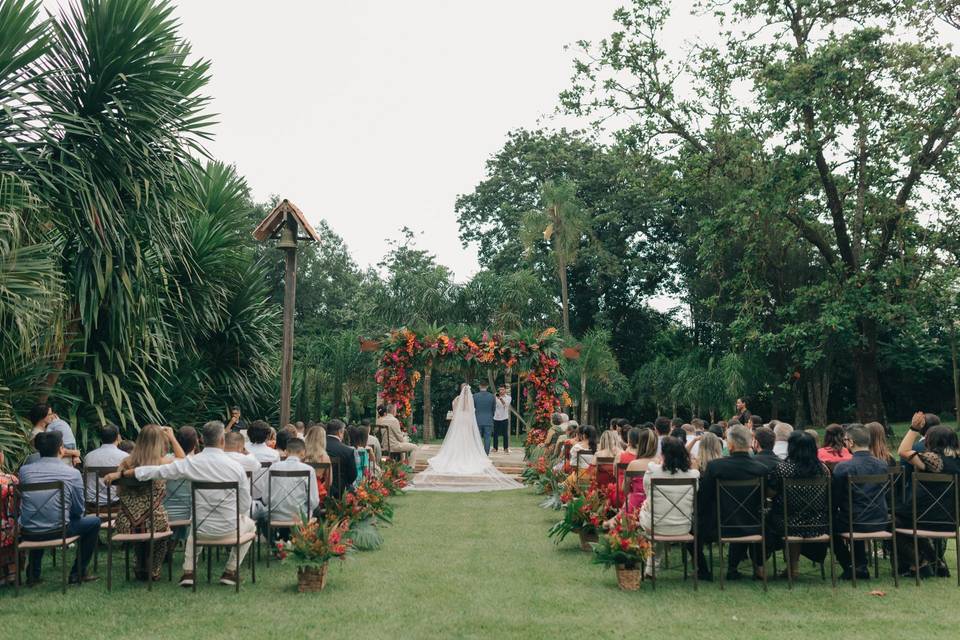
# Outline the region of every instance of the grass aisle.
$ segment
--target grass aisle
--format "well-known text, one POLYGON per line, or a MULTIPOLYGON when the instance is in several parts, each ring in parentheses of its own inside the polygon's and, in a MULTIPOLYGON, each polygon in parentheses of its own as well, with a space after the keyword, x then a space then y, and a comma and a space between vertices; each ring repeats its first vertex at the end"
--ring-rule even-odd
POLYGON ((201 584, 196 595, 164 582, 149 595, 141 584, 124 585, 120 571, 111 597, 102 584, 70 589, 63 599, 50 572, 47 583, 13 598, 11 589, 0 589, 0 636, 12 638, 242 638, 543 638, 698 637, 776 638, 881 637, 894 632, 899 638, 951 637, 960 623, 960 591, 952 580, 927 581, 919 591, 908 581, 897 592, 887 577, 854 590, 844 583, 835 592, 810 575, 791 594, 784 583, 773 583, 767 596, 754 583, 736 583, 721 592, 716 584, 701 585, 699 594, 675 575, 663 579, 657 592, 623 593, 616 590, 614 574, 592 564, 571 538, 556 548, 544 535, 557 514, 536 508, 537 498, 526 490, 488 494, 412 494, 396 499, 396 524, 385 531, 385 546, 378 552, 356 554, 342 569, 334 565, 328 590, 320 594, 296 594, 295 565, 259 565, 257 585, 244 584, 239 598, 225 586, 201 584), (871 589, 884 589, 886 598, 868 595, 871 589))

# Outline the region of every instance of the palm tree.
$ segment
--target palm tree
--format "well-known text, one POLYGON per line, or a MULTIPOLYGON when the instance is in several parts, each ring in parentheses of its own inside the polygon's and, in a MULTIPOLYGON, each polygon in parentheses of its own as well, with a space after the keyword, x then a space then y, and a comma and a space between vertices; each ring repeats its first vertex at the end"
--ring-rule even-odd
POLYGON ((542 191, 543 210, 528 211, 521 223, 521 239, 529 254, 541 240, 549 244, 560 285, 562 318, 562 322, 565 335, 570 336, 569 301, 567 278, 567 269, 576 263, 582 240, 589 231, 590 219, 582 210, 576 196, 577 185, 570 181, 562 180, 545 182, 542 191))
POLYGON ((610 346, 611 332, 605 329, 592 329, 586 333, 580 343, 579 356, 574 362, 576 369, 579 373, 580 393, 580 416, 581 424, 586 424, 590 422, 590 401, 588 383, 598 384, 606 386, 615 384, 621 376, 615 354, 610 346))

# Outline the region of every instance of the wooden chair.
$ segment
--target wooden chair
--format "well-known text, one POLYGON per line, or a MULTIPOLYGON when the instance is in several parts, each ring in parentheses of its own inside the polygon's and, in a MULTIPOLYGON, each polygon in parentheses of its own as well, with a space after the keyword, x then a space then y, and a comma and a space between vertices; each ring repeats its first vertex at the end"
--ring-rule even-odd
MULTIPOLYGON (((624 506, 629 507, 629 499, 634 478, 639 478, 642 480, 645 474, 645 471, 625 471, 622 487, 624 498, 624 506)), ((635 505, 633 509, 639 509, 641 505, 635 505)))
POLYGON ((617 488, 620 493, 618 497, 619 501, 621 507, 625 499, 625 495, 622 491, 623 484, 622 481, 626 472, 627 467, 629 466, 629 462, 617 462, 615 468, 615 483, 617 488))
MULTIPOLYGON (((192 518, 191 523, 192 532, 193 560, 192 570, 194 578, 193 583, 193 592, 196 592, 197 576, 196 572, 197 558, 197 547, 211 547, 230 546, 234 547, 237 559, 237 579, 234 592, 239 593, 240 573, 240 548, 242 544, 253 541, 256 537, 256 532, 240 534, 239 482, 234 482, 192 482, 191 487, 192 518), (234 534, 230 534, 216 538, 211 537, 201 541, 198 537, 198 529, 202 522, 197 519, 197 494, 205 491, 226 492, 233 492, 235 500, 236 528, 234 534)), ((252 582, 256 583, 255 559, 252 550, 249 554, 252 582)), ((207 553, 207 572, 208 584, 212 579, 212 554, 207 553)), ((228 498, 223 498, 216 506, 221 504, 228 498)))
MULTIPOLYGON (((47 482, 15 485, 14 504, 13 533, 15 568, 15 595, 19 595, 21 581, 20 570, 20 552, 42 549, 52 549, 55 556, 57 547, 61 549, 62 578, 62 593, 65 594, 68 580, 67 546, 77 543, 79 536, 67 536, 67 523, 64 511, 65 499, 65 486, 61 480, 47 482), (30 534, 41 536, 56 533, 59 537, 47 540, 21 540, 23 532, 19 526, 20 516, 24 494, 53 491, 59 500, 60 527, 46 531, 31 531, 30 534)), ((75 552, 76 561, 79 562, 79 546, 75 552)), ((50 496, 47 501, 54 497, 50 496)))
POLYGON ((790 546, 794 544, 817 543, 827 543, 830 560, 831 585, 836 589, 836 567, 833 543, 833 507, 830 475, 826 475, 816 478, 786 478, 782 488, 783 493, 784 555, 786 560, 789 588, 793 588, 794 579, 790 564, 790 546), (816 536, 805 536, 791 535, 790 526, 790 513, 798 510, 816 511, 823 519, 808 524, 808 526, 827 529, 828 533, 816 536), (827 508, 826 512, 810 508, 825 498, 827 508), (805 495, 804 489, 813 490, 818 494, 810 498, 805 495))
MULTIPOLYGON (((582 461, 585 458, 589 456, 595 459, 595 452, 581 449, 577 451, 575 459, 576 461, 576 465, 573 470, 574 476, 578 481, 581 479, 581 474, 584 469, 582 461)), ((585 466, 589 467, 589 463, 585 466)))
MULTIPOLYGON (((260 463, 261 469, 254 479, 251 485, 251 510, 253 507, 253 487, 260 483, 265 474, 269 474, 269 470, 273 463, 271 462, 263 461, 260 463)), ((258 562, 261 558, 261 536, 257 535, 255 543, 255 549, 258 562)), ((260 524, 258 521, 258 531, 260 528, 260 524)))
MULTIPOLYGON (((113 543, 118 542, 124 546, 125 579, 129 581, 129 549, 131 543, 148 543, 147 567, 150 573, 148 577, 148 591, 152 590, 153 577, 152 572, 154 556, 154 548, 156 541, 172 538, 173 532, 169 526, 164 530, 156 531, 155 511, 151 507, 148 520, 148 531, 135 533, 113 533, 113 527, 109 528, 107 534, 108 553, 107 562, 107 588, 108 592, 112 590, 112 561, 113 543)), ((119 487, 124 487, 133 489, 148 485, 150 505, 154 504, 154 494, 153 481, 141 481, 131 478, 120 478, 114 483, 119 487)), ((172 582, 172 557, 168 557, 168 576, 172 582)), ((110 494, 110 487, 108 484, 107 489, 108 501, 110 494)))
POLYGON ((960 492, 958 492, 958 476, 949 474, 914 471, 912 475, 911 502, 911 520, 912 528, 896 528, 896 534, 912 536, 913 542, 916 586, 920 586, 919 557, 919 539, 923 538, 941 541, 954 539, 956 547, 957 574, 958 586, 960 586, 960 514, 960 492), (918 508, 918 499, 921 495, 930 502, 922 512, 918 508))
POLYGON ((595 472, 594 481, 598 488, 603 489, 600 485, 601 473, 604 470, 609 470, 610 475, 613 479, 615 488, 616 490, 616 459, 612 456, 595 456, 595 472))
MULTIPOLYGON (((856 588, 856 560, 854 542, 861 541, 871 544, 876 541, 890 541, 892 547, 893 557, 892 571, 894 579, 895 587, 899 586, 898 579, 896 537, 896 518, 894 476, 889 473, 883 474, 852 476, 847 476, 847 500, 848 530, 839 534, 842 539, 851 546, 852 586, 856 588), (866 511, 876 505, 880 498, 886 496, 890 498, 886 518, 882 521, 855 520, 853 509, 853 500, 854 494, 866 501, 866 511), (880 490, 872 497, 867 494, 863 487, 879 484, 880 490), (871 528, 882 526, 885 530, 861 532, 855 530, 864 526, 871 528)), ((875 577, 879 577, 879 568, 876 562, 875 577)))
MULTIPOLYGON (((652 544, 661 543, 665 545, 674 544, 681 544, 681 552, 683 563, 683 576, 686 581, 688 574, 687 545, 692 544, 693 553, 694 589, 698 591, 698 576, 699 572, 697 548, 698 537, 696 516, 697 510, 697 478, 663 478, 651 477, 650 494, 647 498, 650 502, 650 510, 651 522, 650 539, 652 544), (678 511, 689 523, 691 533, 676 535, 661 535, 656 533, 657 522, 670 514, 678 511), (688 514, 682 512, 679 503, 689 495, 692 495, 693 505, 692 511, 688 514), (680 497, 675 499, 666 493, 662 487, 686 487, 680 497), (666 501, 662 511, 657 511, 657 504, 666 501)), ((654 591, 656 588, 656 563, 654 561, 652 574, 654 591)))
MULTIPOLYGON (((101 519, 101 530, 106 530, 108 539, 115 522, 118 504, 111 500, 110 486, 105 486, 106 496, 106 505, 100 505, 101 486, 102 482, 96 482, 107 475, 116 471, 118 466, 104 467, 86 466, 82 472, 82 476, 85 504, 85 510, 88 515, 95 515, 101 519), (92 479, 94 483, 94 499, 91 503, 87 498, 90 494, 88 484, 92 479), (93 514, 89 513, 92 506, 93 514)), ((98 569, 99 547, 99 540, 94 552, 93 559, 94 570, 98 569)))
MULTIPOLYGON (((306 522, 312 520, 312 512, 310 498, 310 472, 306 470, 298 471, 294 470, 284 471, 271 470, 268 474, 268 492, 267 537, 272 551, 273 543, 272 530, 280 528, 290 528, 303 524, 299 518, 294 518, 283 520, 273 520, 273 508, 275 503, 273 498, 274 478, 303 478, 307 510, 305 514, 306 522)), ((291 496, 299 483, 291 483, 294 485, 280 498, 281 502, 291 496)), ((267 553, 267 566, 269 567, 271 553, 267 553)))
POLYGON ((720 588, 724 590, 724 561, 723 550, 725 544, 761 544, 761 561, 764 567, 763 576, 763 590, 767 592, 768 584, 766 569, 766 549, 764 508, 765 504, 765 477, 758 477, 753 479, 743 480, 716 480, 717 539, 721 569, 720 576, 720 588))
POLYGON ((332 462, 305 462, 310 466, 315 469, 315 476, 324 478, 324 485, 329 489, 332 483, 332 462))

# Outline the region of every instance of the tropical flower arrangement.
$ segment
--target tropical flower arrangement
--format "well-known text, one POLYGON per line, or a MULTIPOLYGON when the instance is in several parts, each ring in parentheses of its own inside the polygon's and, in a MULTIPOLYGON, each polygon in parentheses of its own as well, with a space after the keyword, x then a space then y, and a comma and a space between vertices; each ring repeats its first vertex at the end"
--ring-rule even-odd
POLYGON ((590 537, 595 537, 610 508, 611 503, 608 495, 605 491, 590 487, 584 494, 571 488, 561 494, 560 499, 562 504, 563 518, 551 527, 548 533, 548 537, 553 538, 555 544, 559 544, 569 534, 575 532, 581 535, 582 547, 590 537))
POLYGON ((344 559, 353 549, 352 541, 348 536, 350 525, 349 520, 343 520, 330 522, 311 518, 306 524, 301 524, 292 528, 290 540, 277 542, 277 554, 282 563, 291 555, 298 561, 298 590, 302 592, 322 591, 326 585, 328 564, 331 559, 344 559))
POLYGON ((593 563, 602 565, 607 568, 615 566, 619 587, 623 590, 634 591, 639 589, 645 561, 652 555, 652 546, 639 525, 636 514, 618 514, 613 522, 613 526, 606 535, 602 536, 599 541, 590 545, 593 551, 593 563))
POLYGON ((387 501, 390 492, 379 479, 366 479, 353 491, 344 494, 341 500, 328 499, 326 516, 327 520, 333 522, 346 520, 350 522, 349 535, 354 547, 358 550, 364 551, 377 549, 382 545, 383 539, 377 524, 392 522, 393 508, 387 501))
POLYGON ((510 336, 485 332, 479 337, 467 336, 454 337, 443 332, 433 335, 418 336, 408 328, 392 331, 381 343, 361 338, 361 349, 370 350, 376 345, 380 347, 379 367, 374 379, 380 385, 382 400, 397 405, 397 415, 401 418, 411 415, 414 390, 420 379, 420 370, 440 360, 459 358, 466 362, 475 361, 485 366, 516 369, 529 385, 523 392, 527 398, 532 387, 533 392, 534 426, 546 426, 552 414, 560 408, 566 393, 566 383, 559 380, 562 372, 561 357, 562 342, 556 329, 551 327, 538 334, 520 333, 510 336))
POLYGON ((380 477, 380 481, 387 490, 390 496, 395 496, 402 493, 403 489, 409 484, 409 478, 413 470, 410 466, 406 465, 399 461, 389 460, 383 464, 383 472, 380 477))

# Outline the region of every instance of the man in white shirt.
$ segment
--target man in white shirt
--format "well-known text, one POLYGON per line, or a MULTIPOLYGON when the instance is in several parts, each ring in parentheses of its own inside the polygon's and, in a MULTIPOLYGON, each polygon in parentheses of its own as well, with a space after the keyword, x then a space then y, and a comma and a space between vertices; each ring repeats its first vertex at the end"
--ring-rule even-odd
POLYGON ((252 499, 265 503, 263 495, 266 491, 267 469, 263 467, 263 463, 275 463, 280 461, 280 455, 278 451, 266 444, 271 434, 271 428, 264 420, 256 420, 250 424, 247 430, 249 441, 245 449, 261 463, 261 469, 254 473, 254 485, 252 499))
MULTIPOLYGON (((107 425, 100 428, 101 446, 87 453, 84 459, 84 467, 115 467, 130 455, 116 447, 119 440, 119 428, 114 425, 107 425)), ((96 473, 86 473, 84 478, 85 492, 85 500, 88 505, 98 504, 102 506, 108 505, 106 487, 96 473)), ((116 502, 116 493, 113 491, 112 500, 116 502)))
POLYGON ((252 502, 251 516, 255 521, 260 517, 263 511, 263 505, 254 486, 257 479, 265 470, 256 456, 246 451, 245 446, 245 437, 239 432, 227 432, 225 436, 225 453, 233 460, 239 463, 246 473, 250 474, 248 481, 252 490, 251 494, 252 502))
POLYGON ((774 424, 773 429, 776 439, 773 449, 774 454, 778 457, 783 460, 787 459, 788 447, 788 441, 793 429, 792 425, 778 421, 774 424))
POLYGON ((305 453, 305 445, 302 439, 294 438, 287 442, 287 459, 272 465, 269 470, 267 489, 265 499, 269 509, 269 518, 274 521, 300 519, 301 514, 309 518, 319 504, 318 487, 314 468, 301 461, 305 453), (307 482, 301 477, 276 477, 273 472, 287 472, 289 471, 306 471, 310 474, 307 482))
POLYGON ((502 437, 504 453, 509 453, 509 420, 511 403, 512 399, 506 386, 502 384, 498 389, 495 400, 495 407, 493 421, 493 444, 492 449, 494 453, 498 452, 498 436, 502 437))
MULTIPOLYGON (((224 451, 225 442, 224 425, 219 421, 212 421, 205 424, 202 430, 204 449, 196 455, 179 459, 169 464, 153 466, 143 466, 123 472, 127 476, 134 475, 138 480, 187 478, 192 482, 236 482, 238 487, 239 509, 239 532, 241 536, 249 536, 249 540, 240 545, 239 557, 232 546, 225 570, 220 579, 220 583, 233 586, 239 578, 238 569, 249 549, 256 529, 255 523, 248 515, 251 503, 249 487, 244 468, 224 451)), ((201 539, 218 538, 237 535, 237 501, 231 489, 218 495, 211 491, 197 492, 196 497, 196 528, 201 539)), ((194 584, 193 564, 193 532, 191 528, 185 548, 183 572, 179 585, 190 588, 194 584)))

